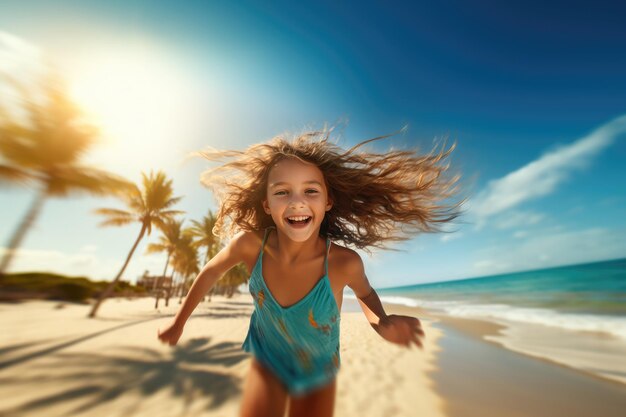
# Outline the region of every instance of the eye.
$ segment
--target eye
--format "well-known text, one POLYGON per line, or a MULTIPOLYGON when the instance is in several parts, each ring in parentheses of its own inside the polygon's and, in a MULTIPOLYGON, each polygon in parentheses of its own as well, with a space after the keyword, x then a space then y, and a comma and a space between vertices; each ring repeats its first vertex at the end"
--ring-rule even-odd
POLYGON ((318 190, 314 189, 308 189, 304 192, 308 193, 312 193, 310 194, 317 193, 318 193, 318 190))
POLYGON ((286 195, 287 192, 283 190, 284 191, 278 191, 273 194, 275 195, 286 195))

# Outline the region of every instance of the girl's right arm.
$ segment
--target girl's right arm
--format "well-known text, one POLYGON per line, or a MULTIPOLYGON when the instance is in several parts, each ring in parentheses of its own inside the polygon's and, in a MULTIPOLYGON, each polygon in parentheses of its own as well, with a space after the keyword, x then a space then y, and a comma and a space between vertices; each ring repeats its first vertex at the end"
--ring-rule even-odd
POLYGON ((253 232, 241 232, 234 237, 228 245, 209 261, 196 277, 181 307, 170 325, 158 331, 158 337, 162 342, 171 345, 175 345, 182 334, 186 322, 203 297, 227 271, 247 258, 258 244, 258 238, 253 232))

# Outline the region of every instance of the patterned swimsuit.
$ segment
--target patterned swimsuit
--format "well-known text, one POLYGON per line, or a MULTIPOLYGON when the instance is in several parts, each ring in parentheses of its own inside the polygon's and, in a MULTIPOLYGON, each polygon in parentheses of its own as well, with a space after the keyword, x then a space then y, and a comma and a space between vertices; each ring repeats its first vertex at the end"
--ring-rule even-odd
POLYGON ((328 252, 330 248, 330 241, 327 237, 324 265, 325 274, 305 297, 289 307, 283 307, 276 301, 265 283, 262 273, 262 261, 265 243, 270 229, 266 229, 260 253, 250 277, 249 289, 254 301, 255 309, 251 317, 249 330, 242 347, 244 351, 252 353, 257 360, 275 374, 284 385, 289 393, 294 396, 305 394, 329 383, 334 379, 340 368, 340 313, 332 291, 328 275, 328 252))

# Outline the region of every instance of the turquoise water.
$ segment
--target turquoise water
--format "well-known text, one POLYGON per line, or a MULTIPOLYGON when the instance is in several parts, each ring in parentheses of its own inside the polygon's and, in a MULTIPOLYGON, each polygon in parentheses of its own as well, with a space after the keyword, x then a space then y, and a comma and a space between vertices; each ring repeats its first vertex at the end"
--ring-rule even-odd
POLYGON ((613 260, 484 277, 385 289, 376 289, 383 302, 416 306, 439 311, 452 316, 485 319, 498 322, 536 324, 577 331, 604 332, 626 341, 626 259, 613 260))
POLYGON ((452 301, 482 304, 502 304, 521 307, 546 308, 566 313, 626 316, 626 258, 614 260, 507 274, 485 277, 377 290, 380 295, 394 295, 430 301, 452 301))

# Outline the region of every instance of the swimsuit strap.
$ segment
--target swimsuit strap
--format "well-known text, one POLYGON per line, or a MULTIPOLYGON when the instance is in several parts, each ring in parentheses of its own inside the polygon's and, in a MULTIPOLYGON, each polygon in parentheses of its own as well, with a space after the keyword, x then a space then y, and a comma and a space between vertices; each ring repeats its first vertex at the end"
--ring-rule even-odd
POLYGON ((262 256, 264 249, 265 244, 268 236, 269 234, 268 232, 274 227, 272 226, 269 227, 265 229, 264 237, 262 243, 260 255, 262 256))
POLYGON ((326 250, 324 263, 325 271, 325 275, 328 275, 328 257, 331 245, 331 242, 329 237, 327 237, 326 242, 326 250))

